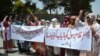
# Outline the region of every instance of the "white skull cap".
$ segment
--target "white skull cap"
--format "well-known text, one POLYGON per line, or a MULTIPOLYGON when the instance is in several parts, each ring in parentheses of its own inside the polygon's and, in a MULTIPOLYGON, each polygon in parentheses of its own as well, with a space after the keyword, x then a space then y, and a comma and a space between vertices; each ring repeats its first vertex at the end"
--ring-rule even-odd
POLYGON ((45 21, 43 18, 41 21, 45 21))
POLYGON ((55 21, 56 23, 57 19, 58 18, 54 18, 50 21, 55 21))
POLYGON ((48 19, 46 22, 50 22, 48 19))
POLYGON ((88 16, 92 19, 96 19, 95 16, 95 14, 91 13, 89 13, 88 16))

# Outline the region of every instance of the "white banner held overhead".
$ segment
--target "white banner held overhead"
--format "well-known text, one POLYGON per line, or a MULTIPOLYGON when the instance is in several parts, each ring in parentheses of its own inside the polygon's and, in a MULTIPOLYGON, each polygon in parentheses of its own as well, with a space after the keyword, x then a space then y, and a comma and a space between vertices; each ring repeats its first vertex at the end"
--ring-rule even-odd
POLYGON ((57 28, 53 29, 48 28, 45 33, 45 41, 46 45, 58 47, 60 47, 72 49, 82 50, 86 50, 91 51, 91 45, 92 37, 90 27, 81 27, 73 29, 65 28, 61 28, 57 29, 59 28, 55 29, 57 28))
POLYGON ((12 39, 19 40, 29 41, 38 42, 44 42, 44 32, 42 31, 44 31, 42 26, 24 26, 16 25, 12 25, 11 28, 11 35, 12 39))

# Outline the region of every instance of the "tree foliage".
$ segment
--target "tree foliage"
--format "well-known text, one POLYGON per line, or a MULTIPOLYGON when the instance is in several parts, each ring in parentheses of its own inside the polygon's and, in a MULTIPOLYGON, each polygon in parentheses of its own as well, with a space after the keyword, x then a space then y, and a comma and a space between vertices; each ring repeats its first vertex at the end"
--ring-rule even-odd
POLYGON ((13 6, 12 4, 12 1, 10 0, 0 0, 0 22, 4 17, 4 16, 13 12, 11 10, 13 6))
POLYGON ((96 1, 94 0, 39 0, 43 2, 45 6, 44 9, 48 10, 49 8, 49 10, 53 9, 57 9, 56 8, 61 6, 64 7, 64 11, 66 14, 77 15, 79 11, 79 10, 84 9, 85 10, 92 11, 91 8, 91 7, 90 3, 96 1))
POLYGON ((58 5, 58 4, 60 0, 40 0, 42 3, 43 1, 44 7, 45 5, 44 10, 50 10, 50 15, 51 13, 52 8, 53 10, 57 9, 58 5))
POLYGON ((22 3, 21 0, 0 0, 0 20, 4 18, 5 15, 14 13, 15 14, 25 14, 30 12, 37 13, 41 12, 42 13, 47 13, 47 11, 44 11, 47 10, 51 10, 50 11, 53 9, 54 10, 58 8, 59 7, 64 7, 64 10, 66 14, 77 15, 80 9, 89 10, 87 11, 92 11, 91 8, 91 7, 90 3, 96 1, 94 0, 40 0, 42 3, 43 1, 43 3, 45 7, 44 7, 45 10, 40 10, 39 11, 37 7, 36 9, 36 4, 31 2, 31 0, 25 0, 26 2, 27 3, 22 3))
POLYGON ((33 13, 36 14, 48 14, 46 10, 42 10, 38 8, 37 8, 35 12, 33 13))
POLYGON ((42 12, 40 13, 44 13, 45 12, 46 14, 46 11, 38 9, 36 6, 36 3, 34 3, 30 0, 25 0, 25 3, 24 3, 20 0, 0 0, 0 22, 6 15, 11 14, 27 14, 31 12, 34 13, 34 12, 37 13, 42 12), (37 12, 35 11, 37 11, 39 11, 37 12))
POLYGON ((15 1, 13 9, 13 13, 18 14, 28 14, 29 13, 28 8, 33 12, 36 10, 36 4, 35 3, 31 3, 30 1, 25 2, 27 3, 23 3, 19 0, 15 1))

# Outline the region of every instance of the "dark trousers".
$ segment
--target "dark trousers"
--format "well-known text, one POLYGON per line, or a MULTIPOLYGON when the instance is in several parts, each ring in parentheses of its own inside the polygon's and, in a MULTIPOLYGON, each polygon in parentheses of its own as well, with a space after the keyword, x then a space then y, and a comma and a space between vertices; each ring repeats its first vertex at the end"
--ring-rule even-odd
POLYGON ((61 48, 60 55, 61 56, 65 56, 65 48, 61 48))
POLYGON ((24 43, 24 49, 26 54, 29 54, 30 52, 30 42, 26 41, 24 43))
POLYGON ((18 39, 17 46, 18 44, 18 49, 20 53, 24 53, 23 43, 20 43, 18 39))

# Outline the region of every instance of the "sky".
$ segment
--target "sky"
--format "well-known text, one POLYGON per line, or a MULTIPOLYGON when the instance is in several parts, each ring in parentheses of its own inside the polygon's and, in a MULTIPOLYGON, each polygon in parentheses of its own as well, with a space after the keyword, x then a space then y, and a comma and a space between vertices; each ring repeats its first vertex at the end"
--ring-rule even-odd
POLYGON ((100 0, 96 0, 95 2, 92 2, 92 9, 95 14, 100 14, 100 0))
MULTIPOLYGON (((99 5, 100 1, 100 0, 94 0, 96 1, 91 3, 92 7, 92 10, 94 14, 100 14, 100 3, 99 5)), ((38 0, 32 0, 32 2, 36 3, 37 8, 43 9, 44 5, 43 7, 43 3, 38 0)), ((59 14, 64 13, 63 10, 64 12, 64 8, 60 8, 62 9, 58 8, 59 14)), ((25 0, 20 0, 23 2, 25 2, 25 0)), ((53 14, 57 12, 53 11, 53 14)), ((49 14, 49 11, 48 12, 49 14)))

